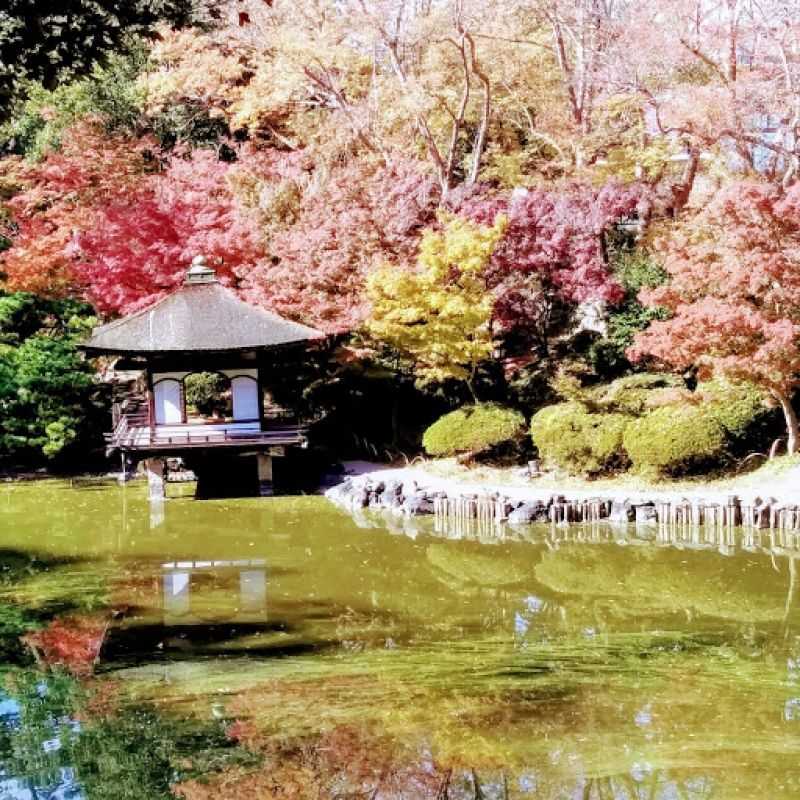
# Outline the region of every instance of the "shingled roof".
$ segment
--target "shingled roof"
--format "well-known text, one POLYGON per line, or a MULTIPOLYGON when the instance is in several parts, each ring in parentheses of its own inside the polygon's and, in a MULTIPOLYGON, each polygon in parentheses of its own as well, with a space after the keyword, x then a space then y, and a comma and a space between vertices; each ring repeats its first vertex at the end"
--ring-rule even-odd
POLYGON ((322 339, 325 335, 307 326, 286 320, 275 314, 248 304, 218 283, 212 270, 205 267, 204 261, 196 259, 184 285, 174 292, 141 311, 95 329, 90 339, 80 347, 90 354, 134 354, 267 349, 289 344, 322 339))

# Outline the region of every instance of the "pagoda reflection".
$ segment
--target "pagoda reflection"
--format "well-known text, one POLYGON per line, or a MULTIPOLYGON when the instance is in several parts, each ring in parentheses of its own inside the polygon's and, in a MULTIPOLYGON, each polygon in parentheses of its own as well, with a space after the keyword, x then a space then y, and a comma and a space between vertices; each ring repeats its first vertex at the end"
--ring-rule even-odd
POLYGON ((257 558, 232 560, 201 560, 166 562, 161 565, 161 579, 162 599, 165 625, 204 625, 225 622, 253 623, 264 622, 267 618, 267 577, 266 560, 257 558))

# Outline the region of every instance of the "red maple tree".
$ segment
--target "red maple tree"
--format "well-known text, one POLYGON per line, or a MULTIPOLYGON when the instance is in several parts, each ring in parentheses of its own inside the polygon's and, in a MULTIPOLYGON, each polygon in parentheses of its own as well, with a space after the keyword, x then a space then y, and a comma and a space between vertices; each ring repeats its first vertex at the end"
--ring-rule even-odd
POLYGON ((491 199, 473 198, 457 207, 458 212, 484 224, 490 224, 499 213, 507 215, 509 224, 491 259, 486 277, 496 294, 494 320, 503 330, 525 332, 540 350, 546 351, 551 322, 558 303, 576 304, 589 300, 603 301, 613 305, 623 300, 624 291, 614 278, 608 264, 605 240, 613 223, 622 218, 639 214, 645 205, 640 187, 611 182, 599 188, 578 182, 570 182, 553 189, 535 188, 516 196, 491 199))
POLYGON ((336 333, 352 329, 363 321, 368 311, 365 295, 365 277, 377 266, 388 263, 400 269, 410 268, 413 264, 422 228, 433 222, 438 195, 437 184, 412 161, 401 160, 389 167, 354 163, 335 171, 320 191, 308 193, 303 201, 296 221, 275 236, 271 244, 270 255, 259 264, 258 279, 263 286, 267 303, 280 313, 315 325, 326 332, 336 333))
POLYGON ((680 369, 696 367, 701 378, 715 372, 751 381, 767 389, 781 406, 786 420, 789 453, 798 449, 798 421, 790 399, 800 373, 800 182, 783 195, 772 185, 742 181, 721 189, 713 201, 682 221, 663 242, 663 265, 672 279, 667 285, 641 291, 640 299, 649 305, 665 307, 673 314, 669 320, 655 321, 637 336, 628 353, 633 360, 649 356, 680 369))
POLYGON ((6 233, 14 246, 0 253, 0 269, 7 274, 6 288, 11 291, 30 291, 52 296, 61 296, 78 291, 81 281, 75 270, 77 257, 74 247, 76 235, 98 225, 99 210, 133 190, 151 167, 158 147, 148 138, 132 141, 106 135, 90 120, 76 125, 65 135, 62 149, 49 154, 43 161, 31 164, 21 159, 10 159, 5 162, 5 183, 13 192, 6 204, 8 220, 6 233))
POLYGON ((103 313, 130 313, 147 305, 181 284, 185 270, 195 255, 203 254, 223 282, 236 287, 249 282, 248 271, 266 252, 254 214, 237 195, 233 177, 239 168, 238 164, 221 161, 214 150, 196 150, 190 153, 174 152, 162 172, 149 176, 135 192, 117 198, 98 211, 94 224, 74 236, 75 270, 95 307, 103 313))

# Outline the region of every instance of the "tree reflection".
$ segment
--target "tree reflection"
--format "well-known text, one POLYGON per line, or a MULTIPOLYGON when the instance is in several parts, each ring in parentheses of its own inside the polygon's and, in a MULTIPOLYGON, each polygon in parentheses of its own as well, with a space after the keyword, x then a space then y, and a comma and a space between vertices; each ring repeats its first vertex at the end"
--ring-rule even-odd
MULTIPOLYGON (((253 757, 233 744, 226 735, 223 724, 210 725, 196 720, 171 718, 148 706, 135 707, 110 703, 108 698, 94 697, 67 675, 41 676, 31 672, 17 672, 10 679, 0 702, 0 755, 4 772, 0 779, 0 797, 10 800, 42 798, 109 800, 174 800, 173 785, 204 771, 225 768, 230 764, 254 764, 253 757)), ((97 685, 96 690, 101 694, 110 691, 110 686, 97 685)))

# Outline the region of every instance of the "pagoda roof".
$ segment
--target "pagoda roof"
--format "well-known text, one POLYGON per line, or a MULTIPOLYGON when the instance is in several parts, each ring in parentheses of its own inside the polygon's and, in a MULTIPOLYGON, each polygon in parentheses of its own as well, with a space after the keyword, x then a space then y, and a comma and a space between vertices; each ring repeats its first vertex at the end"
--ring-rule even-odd
POLYGON ((143 355, 160 353, 237 351, 275 348, 290 344, 323 339, 324 334, 307 326, 287 320, 273 313, 246 303, 216 281, 209 269, 212 278, 197 283, 189 279, 179 289, 140 311, 105 325, 95 328, 90 338, 80 348, 90 354, 112 354, 143 355))

